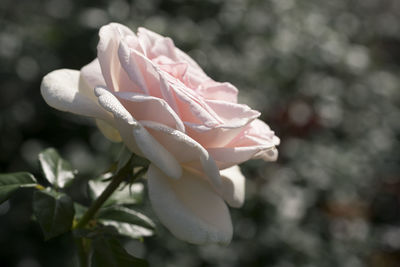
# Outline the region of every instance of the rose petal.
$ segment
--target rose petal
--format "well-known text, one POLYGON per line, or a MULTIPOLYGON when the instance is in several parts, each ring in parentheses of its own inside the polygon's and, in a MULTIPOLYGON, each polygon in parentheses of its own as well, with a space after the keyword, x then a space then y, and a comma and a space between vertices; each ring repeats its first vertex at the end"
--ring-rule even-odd
POLYGON ((236 128, 226 127, 223 125, 212 127, 207 127, 200 124, 195 124, 186 122, 184 123, 187 134, 189 135, 203 146, 207 148, 214 147, 222 147, 230 142, 239 134, 243 131, 244 126, 236 128))
POLYGON ((167 82, 163 76, 160 71, 150 60, 139 53, 135 50, 130 48, 125 42, 121 42, 118 52, 120 61, 125 71, 129 76, 132 82, 138 87, 142 88, 143 92, 148 95, 164 99, 178 115, 179 113, 175 98, 167 82))
POLYGON ((221 179, 219 174, 219 170, 214 160, 204 148, 194 140, 187 135, 179 131, 156 122, 148 121, 141 121, 140 123, 148 130, 150 134, 172 154, 174 155, 179 162, 189 166, 196 167, 206 174, 206 176, 217 192, 221 192, 221 179))
POLYGON ((221 100, 234 103, 237 103, 238 89, 234 86, 231 84, 227 82, 222 83, 216 82, 209 82, 204 84, 198 89, 198 90, 201 95, 206 99, 211 100, 221 100))
POLYGON ((236 165, 229 168, 225 169, 220 172, 223 184, 222 189, 223 187, 223 197, 226 202, 232 207, 236 207, 237 208, 242 206, 244 202, 245 194, 245 178, 241 172, 239 167, 240 166, 236 165))
POLYGON ((192 71, 200 76, 201 76, 202 80, 206 79, 210 79, 209 78, 204 72, 200 66, 199 66, 195 60, 194 60, 187 54, 181 50, 179 48, 175 47, 175 52, 177 56, 178 60, 176 61, 183 61, 188 63, 192 71))
POLYGON ((214 127, 222 122, 218 117, 216 113, 207 105, 200 95, 195 92, 190 90, 182 83, 178 80, 171 76, 167 73, 164 74, 165 78, 167 79, 170 86, 174 92, 176 97, 178 107, 182 121, 191 123, 204 125, 208 127, 214 127))
POLYGON ((208 106, 210 106, 222 121, 225 127, 237 128, 246 125, 260 116, 260 112, 253 110, 248 106, 243 104, 239 104, 225 101, 217 100, 207 100, 206 102, 208 106))
POLYGON ((144 93, 144 89, 131 81, 127 73, 122 68, 118 55, 118 51, 121 40, 125 39, 127 43, 133 43, 136 36, 129 28, 117 23, 111 23, 100 28, 99 35, 100 39, 97 48, 98 53, 97 54, 100 65, 107 87, 114 92, 123 91, 134 91, 144 93))
POLYGON ((182 77, 182 81, 186 84, 185 85, 192 89, 196 91, 201 85, 206 83, 209 82, 213 82, 213 81, 191 57, 182 51, 178 48, 175 47, 175 53, 177 57, 177 62, 186 62, 189 66, 186 71, 184 77, 182 77))
POLYGON ((165 37, 163 38, 157 39, 151 49, 152 56, 153 55, 162 55, 166 56, 175 61, 177 60, 177 58, 175 52, 175 46, 172 40, 173 39, 167 38, 169 37, 165 37))
POLYGON ((101 69, 99 62, 97 58, 85 66, 81 69, 81 75, 88 85, 92 90, 93 91, 96 86, 106 86, 106 84, 104 78, 102 74, 101 69))
POLYGON ((246 126, 241 133, 236 136, 227 147, 255 146, 258 145, 275 145, 275 146, 279 145, 280 141, 279 139, 266 123, 258 119, 256 119, 246 126))
POLYGON ((66 111, 81 115, 108 120, 112 120, 112 116, 98 104, 94 94, 87 85, 80 77, 80 72, 76 70, 65 69, 61 69, 48 73, 43 79, 41 85, 41 93, 47 104, 61 111, 66 111))
POLYGON ((164 37, 154 32, 142 27, 139 27, 137 33, 139 41, 140 44, 144 52, 145 56, 151 59, 154 57, 152 49, 156 41, 159 40, 163 39, 164 37))
POLYGON ((144 92, 147 94, 150 94, 149 89, 146 83, 144 75, 146 74, 145 69, 142 73, 142 66, 139 65, 143 62, 138 61, 135 59, 135 55, 131 56, 131 51, 135 51, 130 48, 127 43, 126 43, 122 40, 118 48, 118 57, 121 65, 124 70, 134 84, 144 92))
POLYGON ((207 182, 203 179, 199 173, 191 172, 187 170, 183 171, 182 179, 176 180, 169 179, 157 168, 152 163, 147 173, 148 181, 148 187, 150 200, 155 211, 162 223, 177 237, 188 242, 196 244, 216 243, 221 244, 228 244, 232 237, 233 230, 229 211, 226 205, 220 196, 216 194, 207 182))
POLYGON ((240 134, 247 125, 257 118, 260 114, 259 112, 251 109, 246 105, 237 104, 229 102, 214 100, 207 100, 206 102, 209 107, 213 109, 221 122, 220 124, 212 127, 207 127, 206 125, 198 123, 193 123, 185 122, 186 130, 191 137, 207 148, 216 147, 224 147, 240 134))
POLYGON ((122 102, 127 110, 138 120, 144 120, 153 121, 161 123, 178 130, 184 132, 185 130, 183 123, 179 117, 166 102, 162 99, 150 96, 135 93, 125 92, 118 92, 114 94, 122 101, 122 102))
POLYGON ((135 153, 137 153, 146 157, 164 172, 168 176, 172 178, 178 178, 182 175, 182 170, 180 165, 172 154, 168 151, 151 136, 145 128, 141 126, 123 106, 113 94, 106 89, 101 87, 96 87, 95 92, 98 97, 99 104, 114 115, 116 127, 119 131, 122 138, 129 149, 135 153))
POLYGON ((119 50, 119 58, 123 68, 129 76, 132 82, 142 88, 146 84, 146 94, 159 98, 164 99, 179 116, 182 121, 205 124, 211 126, 221 123, 216 117, 217 117, 213 110, 203 101, 201 96, 197 95, 194 91, 189 90, 183 83, 168 73, 162 70, 142 54, 131 48, 122 41, 119 50), (137 78, 140 73, 143 78, 143 81, 137 78))
POLYGON ((185 62, 176 62, 162 55, 152 60, 153 64, 154 63, 160 68, 164 71, 168 73, 172 76, 179 80, 182 80, 184 75, 186 74, 188 68, 188 64, 185 62))
POLYGON ((255 158, 261 158, 266 161, 275 161, 277 155, 275 146, 270 146, 266 145, 264 146, 258 145, 260 146, 242 147, 233 147, 211 148, 207 149, 209 153, 214 159, 216 161, 217 165, 220 169, 224 169, 244 162, 250 159, 255 158))
POLYGON ((219 168, 226 168, 236 164, 239 164, 250 159, 256 158, 260 158, 266 161, 275 161, 278 156, 278 152, 275 146, 279 145, 279 138, 275 136, 274 132, 263 121, 256 119, 242 129, 242 132, 235 137, 231 142, 224 147, 206 148, 216 161, 219 168))
POLYGON ((254 155, 253 159, 261 159, 265 161, 276 161, 278 157, 278 151, 275 146, 272 148, 267 150, 261 151, 254 155))

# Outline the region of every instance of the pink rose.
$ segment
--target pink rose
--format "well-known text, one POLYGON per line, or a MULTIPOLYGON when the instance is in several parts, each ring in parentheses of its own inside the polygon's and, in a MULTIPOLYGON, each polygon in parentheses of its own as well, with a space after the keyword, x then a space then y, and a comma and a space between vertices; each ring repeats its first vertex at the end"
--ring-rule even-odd
POLYGON ((232 237, 232 224, 226 203, 233 207, 240 207, 244 201, 245 179, 237 165, 252 158, 261 158, 267 161, 276 161, 279 140, 265 123, 258 119, 260 113, 245 105, 236 103, 238 91, 232 84, 217 82, 208 77, 195 61, 175 46, 172 40, 140 27, 137 34, 126 27, 115 22, 100 28, 97 58, 79 71, 64 69, 53 71, 43 78, 41 92, 46 102, 51 106, 57 109, 95 118, 98 126, 105 136, 114 141, 123 141, 130 150, 149 159, 151 163, 147 174, 149 195, 153 207, 161 222, 178 238, 197 244, 210 243, 229 243, 232 237))

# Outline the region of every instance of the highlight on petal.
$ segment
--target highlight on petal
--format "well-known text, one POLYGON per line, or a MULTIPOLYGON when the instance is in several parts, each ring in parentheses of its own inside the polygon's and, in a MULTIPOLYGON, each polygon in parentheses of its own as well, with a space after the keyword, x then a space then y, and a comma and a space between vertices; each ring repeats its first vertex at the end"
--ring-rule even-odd
POLYGON ((231 167, 226 169, 225 169, 220 172, 223 184, 223 197, 226 202, 232 207, 237 208, 242 206, 244 202, 245 194, 245 178, 241 172, 238 164, 231 167))
POLYGON ((188 170, 184 170, 182 178, 178 180, 169 179, 165 174, 152 164, 151 164, 147 173, 149 196, 152 206, 162 223, 178 238, 193 244, 205 244, 209 243, 228 244, 232 239, 233 229, 229 211, 224 201, 211 187, 201 175, 201 173, 192 172, 188 170))
POLYGON ((152 58, 153 54, 152 53, 152 48, 157 40, 160 40, 164 38, 164 37, 154 32, 142 27, 139 27, 137 33, 139 41, 140 44, 143 50, 146 57, 152 58))
POLYGON ((124 142, 131 151, 147 158, 163 171, 168 177, 179 179, 182 174, 182 168, 173 155, 168 151, 155 139, 148 132, 125 108, 113 94, 106 89, 101 87, 96 87, 95 92, 98 97, 100 105, 113 114, 115 121, 115 126, 118 130, 124 142))
POLYGON ((104 120, 108 120, 112 119, 112 116, 98 104, 94 94, 80 76, 80 72, 76 70, 66 69, 61 69, 48 73, 43 79, 41 85, 41 93, 46 103, 56 109, 90 117, 99 118, 104 120))
POLYGON ((234 86, 231 84, 227 82, 222 83, 216 82, 212 82, 206 83, 201 86, 198 90, 201 95, 206 99, 211 100, 221 100, 234 103, 237 103, 238 89, 234 86))

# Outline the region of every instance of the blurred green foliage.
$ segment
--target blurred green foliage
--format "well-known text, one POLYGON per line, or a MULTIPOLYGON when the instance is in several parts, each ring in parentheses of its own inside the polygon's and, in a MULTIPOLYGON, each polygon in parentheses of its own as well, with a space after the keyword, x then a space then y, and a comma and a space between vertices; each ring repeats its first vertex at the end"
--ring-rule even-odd
MULTIPOLYGON (((143 26, 172 38, 176 45, 196 59, 211 77, 219 81, 230 81, 239 88, 241 101, 261 111, 262 117, 282 138, 278 163, 251 161, 242 166, 247 177, 246 202, 243 208, 231 211, 236 233, 229 247, 208 246, 196 247, 180 242, 160 226, 157 236, 145 239, 144 243, 126 243, 125 248, 136 256, 147 258, 152 266, 263 266, 286 267, 298 266, 391 267, 400 265, 400 8, 398 0, 343 0, 329 1, 307 0, 183 0, 165 1, 141 0, 128 2, 124 0, 103 1, 75 0, 1 0, 0 8, 0 172, 30 171, 41 176, 36 154, 48 146, 57 147, 83 177, 97 175, 106 170, 116 157, 119 147, 107 141, 87 119, 54 110, 45 104, 39 92, 41 78, 50 71, 60 68, 79 69, 95 57, 98 27, 111 21, 121 22, 133 28, 143 26)), ((31 195, 21 192, 0 206, 0 265, 6 267, 74 267, 73 251, 69 246, 71 238, 68 234, 45 243, 37 223, 30 222, 31 195)))

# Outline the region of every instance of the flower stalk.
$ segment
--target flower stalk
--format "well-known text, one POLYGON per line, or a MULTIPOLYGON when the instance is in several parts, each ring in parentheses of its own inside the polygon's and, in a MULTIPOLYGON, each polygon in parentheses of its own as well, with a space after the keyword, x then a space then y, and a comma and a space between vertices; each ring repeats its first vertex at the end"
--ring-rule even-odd
MULTIPOLYGON (((92 204, 73 228, 76 229, 80 229, 85 228, 88 223, 95 217, 97 213, 105 202, 118 188, 123 181, 126 180, 133 171, 133 157, 136 155, 132 155, 125 165, 111 178, 111 182, 109 184, 101 194, 92 204)), ((87 239, 83 237, 75 238, 75 243, 78 251, 79 265, 81 267, 88 267, 88 260, 89 250, 90 244, 87 243, 87 239)), ((131 182, 142 175, 146 168, 142 168, 133 175, 131 182)))
POLYGON ((93 218, 104 203, 113 193, 132 171, 133 167, 130 159, 126 165, 122 168, 111 178, 111 182, 96 200, 92 204, 75 226, 76 229, 83 228, 86 226, 89 221, 93 218))

